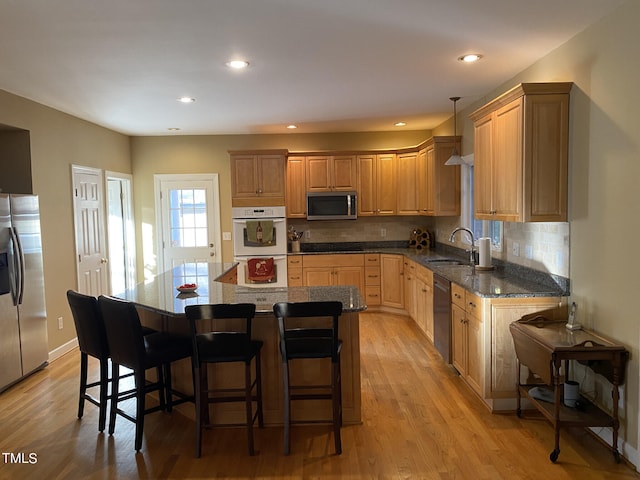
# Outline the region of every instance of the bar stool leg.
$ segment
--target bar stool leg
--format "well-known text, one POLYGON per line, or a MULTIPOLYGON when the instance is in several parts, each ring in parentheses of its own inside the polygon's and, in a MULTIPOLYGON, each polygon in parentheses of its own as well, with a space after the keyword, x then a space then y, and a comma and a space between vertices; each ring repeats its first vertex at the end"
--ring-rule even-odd
POLYGON ((253 420, 252 397, 251 361, 245 363, 245 399, 246 421, 249 455, 252 456, 255 454, 253 432, 253 420))
POLYGON ((256 358, 255 364, 256 372, 256 393, 257 397, 258 419, 258 423, 260 428, 264 427, 262 396, 261 368, 260 352, 258 353, 255 358, 256 358))
POLYGON ((78 418, 82 418, 83 414, 87 386, 88 364, 88 354, 81 352, 80 365, 80 381, 79 394, 78 415, 77 413, 78 418))
POLYGON ((206 367, 203 369, 201 365, 194 364, 194 374, 195 380, 194 389, 194 393, 196 408, 196 433, 195 456, 196 458, 200 458, 201 454, 201 446, 203 423, 203 410, 207 404, 203 399, 202 386, 202 380, 203 374, 206 379, 206 367))
MULTIPOLYGON (((135 372, 136 404, 135 436, 135 450, 137 451, 141 450, 143 433, 145 412, 145 382, 146 382, 144 369, 135 372)), ((162 400, 163 394, 161 388, 159 394, 162 400)))
POLYGON ((283 413, 284 435, 284 454, 289 456, 290 452, 290 413, 291 405, 290 401, 289 374, 288 361, 283 361, 283 383, 284 387, 283 389, 284 409, 283 413))
POLYGON ((118 405, 119 393, 119 365, 112 362, 112 383, 110 413, 109 426, 108 431, 109 435, 113 434, 115 430, 116 417, 118 405))
POLYGON ((340 433, 341 425, 341 389, 340 368, 340 364, 337 362, 332 362, 332 396, 333 418, 334 441, 336 454, 338 455, 342 453, 341 438, 341 431, 340 433))
POLYGON ((109 360, 105 358, 100 360, 100 371, 99 386, 100 390, 99 399, 99 430, 100 432, 104 431, 106 423, 106 419, 108 399, 108 387, 109 379, 108 366, 109 360))

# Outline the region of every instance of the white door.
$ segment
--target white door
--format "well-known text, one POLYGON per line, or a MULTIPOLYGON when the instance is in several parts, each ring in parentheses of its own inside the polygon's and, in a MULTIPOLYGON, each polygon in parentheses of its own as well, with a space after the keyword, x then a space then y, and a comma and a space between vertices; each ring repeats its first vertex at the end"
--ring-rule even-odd
POLYGON ((169 270, 176 266, 192 262, 222 262, 221 250, 218 178, 217 174, 191 175, 155 175, 156 195, 156 212, 158 212, 158 246, 159 256, 158 273, 169 270))
POLYGON ((78 285, 78 291, 84 294, 97 296, 103 294, 109 294, 108 265, 105 237, 103 178, 102 170, 73 165, 72 170, 72 177, 73 199, 76 240, 76 254, 78 285))
POLYGON ((109 260, 109 271, 111 294, 121 293, 135 285, 136 281, 135 251, 136 246, 132 199, 131 175, 112 172, 106 172, 107 214, 107 225, 109 260))

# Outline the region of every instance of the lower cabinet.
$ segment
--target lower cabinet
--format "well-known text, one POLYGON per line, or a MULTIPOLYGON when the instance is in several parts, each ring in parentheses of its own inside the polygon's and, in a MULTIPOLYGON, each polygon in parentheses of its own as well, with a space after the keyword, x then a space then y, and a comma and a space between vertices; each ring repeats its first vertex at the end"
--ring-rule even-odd
POLYGON ((365 270, 365 290, 364 295, 367 306, 376 307, 381 304, 381 279, 380 254, 364 254, 365 270))
POLYGON ((403 278, 403 264, 404 256, 392 254, 380 254, 380 266, 382 283, 381 294, 382 298, 381 303, 384 306, 402 309, 404 308, 403 278))
POLYGON ((515 410, 516 386, 516 357, 509 329, 509 324, 527 314, 541 311, 552 312, 555 317, 562 318, 566 311, 566 302, 560 297, 488 298, 481 298, 452 283, 452 361, 453 365, 470 388, 479 395, 491 411, 515 410))
POLYGON ((433 343, 434 326, 433 307, 433 272, 427 268, 417 265, 416 269, 414 287, 415 317, 413 317, 419 327, 426 335, 429 340, 433 343))
POLYGON ((364 291, 364 254, 332 254, 326 255, 322 254, 320 255, 308 255, 302 256, 302 268, 303 286, 310 286, 351 285, 357 286, 362 295, 364 291))
POLYGON ((287 258, 287 272, 288 286, 292 287, 297 286, 303 286, 303 264, 302 255, 289 255, 287 258))

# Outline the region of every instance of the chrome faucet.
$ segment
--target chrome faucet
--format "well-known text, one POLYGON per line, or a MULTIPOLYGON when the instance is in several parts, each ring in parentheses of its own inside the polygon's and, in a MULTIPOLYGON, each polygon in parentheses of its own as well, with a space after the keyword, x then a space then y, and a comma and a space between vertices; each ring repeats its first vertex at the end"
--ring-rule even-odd
POLYGON ((463 231, 467 232, 470 237, 471 241, 470 258, 470 265, 475 272, 475 241, 473 233, 471 230, 465 227, 458 227, 453 230, 450 236, 449 241, 454 243, 455 234, 459 231, 463 231))

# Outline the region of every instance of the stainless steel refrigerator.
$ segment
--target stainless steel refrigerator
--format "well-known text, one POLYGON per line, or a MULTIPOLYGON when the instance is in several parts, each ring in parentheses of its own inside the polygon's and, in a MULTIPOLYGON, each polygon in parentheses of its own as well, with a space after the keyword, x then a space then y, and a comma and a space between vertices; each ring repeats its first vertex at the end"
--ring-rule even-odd
POLYGON ((34 195, 0 194, 0 392, 33 372, 46 366, 48 362, 47 326, 45 305, 42 251, 38 197, 34 195))

